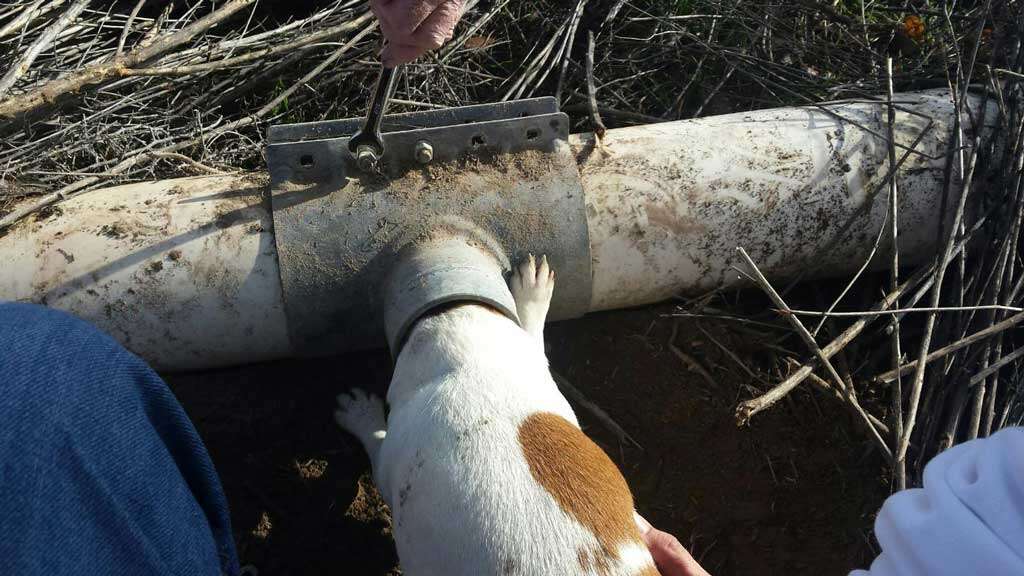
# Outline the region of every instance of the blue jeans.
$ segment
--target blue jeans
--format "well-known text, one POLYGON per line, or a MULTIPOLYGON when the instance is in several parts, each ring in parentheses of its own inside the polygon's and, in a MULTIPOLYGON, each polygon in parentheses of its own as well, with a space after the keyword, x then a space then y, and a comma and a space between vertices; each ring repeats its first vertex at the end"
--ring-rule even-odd
POLYGON ((193 425, 167 386, 143 361, 87 323, 60 312, 32 305, 0 303, 0 575, 154 574, 237 574, 239 570, 226 500, 213 464, 193 425))

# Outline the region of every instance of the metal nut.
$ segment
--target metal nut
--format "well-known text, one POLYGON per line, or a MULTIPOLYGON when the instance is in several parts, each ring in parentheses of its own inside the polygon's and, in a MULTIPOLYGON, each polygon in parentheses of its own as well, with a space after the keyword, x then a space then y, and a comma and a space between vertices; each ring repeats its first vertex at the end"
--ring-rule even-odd
POLYGON ((418 162, 422 164, 426 164, 431 162, 433 158, 433 149, 431 144, 426 141, 418 141, 415 146, 415 157, 418 162))
POLYGON ((375 152, 370 146, 359 146, 356 153, 356 163, 360 170, 364 172, 375 172, 378 160, 377 154, 375 152))

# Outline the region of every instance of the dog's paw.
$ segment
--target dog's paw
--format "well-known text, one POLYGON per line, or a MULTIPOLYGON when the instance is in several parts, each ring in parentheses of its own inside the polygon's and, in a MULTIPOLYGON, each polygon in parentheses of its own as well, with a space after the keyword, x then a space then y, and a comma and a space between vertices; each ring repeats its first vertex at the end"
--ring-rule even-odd
POLYGON ((531 253, 526 260, 514 271, 510 284, 511 291, 515 301, 518 315, 523 328, 532 334, 541 336, 552 296, 554 287, 555 273, 549 266, 546 255, 542 255, 539 263, 531 253))
POLYGON ((335 421, 344 429, 355 435, 365 443, 368 439, 383 433, 386 427, 383 402, 380 398, 370 395, 360 389, 352 389, 350 393, 342 393, 336 397, 338 406, 335 412, 335 421))

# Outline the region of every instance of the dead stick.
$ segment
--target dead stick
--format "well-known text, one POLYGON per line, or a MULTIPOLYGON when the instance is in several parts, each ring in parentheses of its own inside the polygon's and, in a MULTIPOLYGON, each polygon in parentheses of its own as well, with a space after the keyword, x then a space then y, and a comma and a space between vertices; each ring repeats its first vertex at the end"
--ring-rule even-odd
POLYGON ((117 48, 115 54, 115 59, 120 57, 123 51, 126 40, 131 30, 131 27, 138 13, 146 2, 146 0, 138 0, 132 11, 127 19, 119 39, 117 48))
MULTIPOLYGON (((889 185, 890 235, 892 259, 890 275, 890 291, 895 291, 899 283, 898 214, 898 191, 896 178, 890 178, 889 185)), ((894 95, 893 74, 893 59, 889 55, 886 60, 888 124, 888 158, 890 169, 895 171, 896 161, 895 132, 896 112, 893 102, 894 95)), ((891 401, 893 424, 893 444, 897 445, 902 434, 903 423, 902 416, 902 382, 897 378, 891 391, 891 401)), ((893 368, 898 368, 901 358, 900 327, 900 316, 893 314, 891 322, 891 360, 893 368)), ((905 462, 899 459, 894 465, 894 474, 898 489, 906 488, 905 462)), ((898 297, 895 305, 898 309, 898 297)))
POLYGON ((788 313, 805 316, 824 317, 859 317, 869 315, 882 316, 896 314, 903 315, 908 313, 927 312, 940 312, 989 311, 1022 312, 1024 308, 995 304, 990 305, 962 306, 915 308, 900 308, 881 311, 869 311, 827 312, 791 309, 788 313))
POLYGON ((579 23, 588 0, 579 0, 571 20, 560 51, 562 59, 559 75, 556 85, 555 94, 555 101, 561 103, 561 96, 571 54, 579 23))
MULTIPOLYGON (((20 13, 11 21, 2 27, 0 27, 0 39, 16 33, 18 29, 28 25, 44 8, 42 5, 45 0, 36 0, 32 4, 22 9, 20 13)), ((51 9, 59 5, 63 0, 50 3, 45 9, 51 9)))
POLYGON ((372 12, 367 12, 351 21, 316 33, 301 37, 295 41, 274 47, 264 48, 235 57, 218 60, 201 64, 172 67, 148 68, 137 68, 124 71, 124 76, 178 76, 213 71, 250 62, 288 52, 328 39, 359 27, 372 17, 372 12))
MULTIPOLYGON (((803 366, 766 394, 742 403, 737 410, 737 418, 742 424, 749 420, 752 416, 769 407, 794 389, 813 372, 815 365, 810 363, 803 366), (741 408, 744 419, 740 420, 741 408)), ((866 316, 856 321, 822 349, 823 354, 827 357, 835 355, 860 334, 866 326, 875 320, 878 316, 866 316)), ((872 310, 883 310, 893 305, 899 296, 919 282, 934 268, 929 266, 920 270, 910 279, 905 282, 895 291, 889 293, 884 299, 874 306, 872 310)))
MULTIPOLYGON (((837 390, 826 381, 812 372, 807 379, 814 385, 831 397, 840 401, 849 406, 845 398, 841 392, 837 390)), ((878 430, 881 434, 889 436, 890 432, 889 427, 883 422, 868 412, 867 417, 878 430)), ((790 362, 796 362, 790 359, 790 362)))
POLYGON ((594 57, 595 43, 593 31, 588 31, 588 47, 585 61, 587 92, 590 120, 594 127, 594 133, 598 142, 602 140, 606 132, 606 128, 601 118, 598 108, 596 96, 596 88, 594 80, 594 57))
MULTIPOLYGON (((937 317, 937 313, 928 313, 919 350, 918 362, 910 366, 917 366, 912 381, 904 427, 896 449, 897 461, 904 461, 915 424, 923 386, 928 353, 937 317)), ((938 307, 940 303, 941 290, 945 273, 965 210, 966 200, 969 193, 978 155, 980 134, 975 139, 967 170, 964 177, 956 210, 942 254, 935 261, 941 265, 936 267, 935 279, 931 294, 931 307, 938 307)), ((957 133, 956 143, 960 144, 960 120, 961 108, 957 106, 953 109, 956 115, 957 133)), ((961 169, 963 166, 963 151, 960 149, 961 169)), ((904 373, 901 368, 899 374, 904 373)))
MULTIPOLYGON (((1006 330, 1024 321, 1024 313, 1019 313, 989 327, 974 333, 954 343, 934 351, 927 355, 925 360, 926 364, 954 352, 1006 330)), ((889 371, 874 377, 874 381, 880 383, 887 383, 895 379, 897 371, 889 371)), ((918 367, 918 360, 901 366, 897 372, 901 375, 905 374, 918 367)))
MULTIPOLYGON (((892 461, 892 452, 855 398, 855 393, 852 387, 847 387, 838 373, 827 357, 798 317, 792 314, 787 314, 786 318, 822 364, 836 384, 837 389, 844 391, 847 399, 868 427, 870 435, 881 452, 888 460, 892 461)), ((742 247, 737 247, 737 251, 744 260, 752 273, 756 281, 777 307, 788 312, 789 307, 774 289, 742 247)), ((750 417, 745 414, 744 405, 737 407, 736 416, 738 422, 750 417)))
MULTIPOLYGON (((220 134, 252 124, 275 108, 297 90, 322 72, 376 28, 377 24, 373 22, 361 31, 308 73, 253 114, 239 119, 194 138, 185 141, 174 143, 156 150, 146 149, 131 155, 107 171, 109 174, 118 175, 128 170, 141 160, 154 153, 173 153, 197 144, 204 136, 220 134)), ((86 188, 99 181, 100 177, 92 176, 75 182, 41 198, 30 205, 10 213, 0 219, 0 230, 7 228, 26 216, 45 207, 87 191, 86 188)), ((151 147, 161 141, 151 143, 151 147)))
POLYGON ((971 377, 967 386, 973 387, 989 376, 997 372, 1004 366, 1016 360, 1024 355, 1024 347, 1020 347, 1010 354, 1002 357, 998 361, 971 377))
POLYGON ((157 158, 174 159, 182 161, 201 172, 213 175, 224 175, 229 173, 203 164, 183 154, 172 152, 157 151, 149 154, 151 156, 157 158))
POLYGON ((674 344, 678 333, 678 321, 673 323, 672 330, 668 345, 673 354, 692 370, 696 372, 714 388, 720 388, 720 386, 710 373, 695 359, 681 350, 674 344))
POLYGON ((87 87, 124 76, 127 70, 140 65, 176 47, 188 42, 200 34, 213 27, 256 0, 230 0, 215 11, 170 35, 158 39, 148 46, 140 47, 112 61, 93 65, 64 77, 53 80, 30 92, 0 102, 0 118, 12 118, 33 112, 53 102, 62 95, 79 92, 87 87))
POLYGON ((88 5, 89 0, 79 0, 73 4, 52 24, 48 27, 13 65, 0 81, 0 98, 4 97, 7 93, 22 76, 27 73, 33 63, 40 54, 49 47, 60 33, 69 26, 88 5))

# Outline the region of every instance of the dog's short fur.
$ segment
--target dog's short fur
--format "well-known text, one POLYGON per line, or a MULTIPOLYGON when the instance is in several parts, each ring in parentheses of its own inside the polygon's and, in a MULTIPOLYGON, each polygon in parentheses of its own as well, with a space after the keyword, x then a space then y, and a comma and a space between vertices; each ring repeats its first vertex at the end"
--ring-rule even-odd
POLYGON ((374 478, 393 515, 393 530, 404 574, 414 576, 497 575, 533 575, 656 576, 657 572, 635 524, 632 497, 620 472, 602 450, 582 433, 573 412, 553 381, 544 352, 542 331, 555 281, 545 257, 537 264, 532 256, 514 274, 510 284, 522 326, 487 307, 469 303, 441 309, 419 320, 399 356, 387 397, 390 411, 386 424, 382 402, 358 390, 338 397, 337 423, 360 439, 371 458, 374 478))

